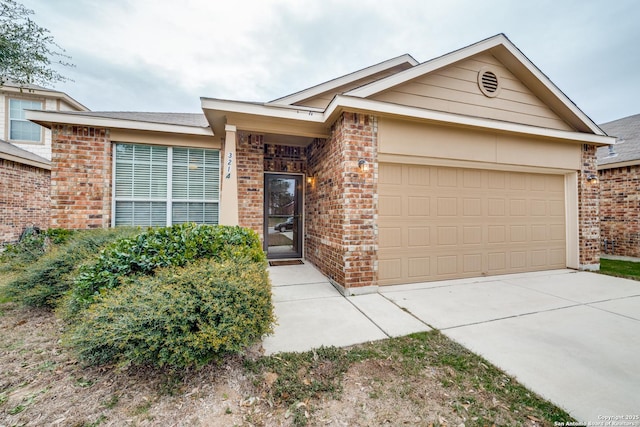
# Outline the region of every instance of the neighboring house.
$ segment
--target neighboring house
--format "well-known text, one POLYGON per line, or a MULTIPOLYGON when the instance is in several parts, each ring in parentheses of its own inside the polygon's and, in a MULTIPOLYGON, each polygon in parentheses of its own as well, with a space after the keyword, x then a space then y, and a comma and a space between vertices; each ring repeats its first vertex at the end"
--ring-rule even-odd
POLYGON ((610 135, 616 137, 615 145, 599 148, 597 153, 600 184, 600 207, 602 252, 609 255, 640 257, 640 114, 602 124, 601 128, 610 135))
POLYGON ((613 142, 503 35, 499 35, 419 65, 407 54, 270 102, 258 103, 201 98, 203 114, 27 112, 27 118, 53 130, 51 226, 73 228, 107 227, 123 224, 162 225, 185 221, 242 225, 260 233, 269 258, 306 258, 346 293, 372 292, 380 285, 418 282, 563 268, 598 269, 600 244, 596 158, 596 148, 613 142), (277 208, 293 201, 293 229, 278 233, 273 229, 283 216, 271 217, 277 208))
POLYGON ((72 111, 88 111, 86 107, 64 93, 35 85, 20 86, 6 81, 0 88, 0 117, 4 117, 0 122, 0 138, 13 144, 27 151, 31 152, 47 159, 51 159, 51 131, 29 121, 25 117, 25 110, 72 111))
POLYGON ((88 109, 64 93, 33 85, 21 87, 8 82, 0 87, 0 152, 0 175, 3 179, 0 183, 0 245, 17 241, 26 226, 37 226, 47 229, 49 221, 49 193, 51 146, 51 131, 25 119, 25 111, 31 109, 61 111, 80 111, 88 109))
POLYGON ((46 159, 0 139, 0 248, 8 243, 17 242, 25 227, 36 226, 44 230, 49 227, 50 205, 50 199, 49 195, 51 162, 46 159))

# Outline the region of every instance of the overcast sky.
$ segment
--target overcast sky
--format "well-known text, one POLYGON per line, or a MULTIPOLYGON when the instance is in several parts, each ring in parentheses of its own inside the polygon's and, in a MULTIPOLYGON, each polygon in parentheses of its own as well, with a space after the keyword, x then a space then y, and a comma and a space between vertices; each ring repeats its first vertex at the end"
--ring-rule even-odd
POLYGON ((504 34, 572 100, 598 124, 640 113, 640 2, 636 0, 441 0, 313 0, 22 0, 24 5, 35 11, 34 20, 49 31, 72 58, 75 68, 59 70, 75 81, 55 86, 93 110, 200 112, 200 96, 248 101, 268 101, 406 53, 423 62, 500 33, 504 34))

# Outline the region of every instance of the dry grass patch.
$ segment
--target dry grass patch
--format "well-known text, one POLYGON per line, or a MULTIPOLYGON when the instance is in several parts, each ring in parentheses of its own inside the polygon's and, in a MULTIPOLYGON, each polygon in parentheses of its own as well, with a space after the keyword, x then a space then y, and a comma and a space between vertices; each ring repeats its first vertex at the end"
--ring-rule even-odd
POLYGON ((376 342, 344 349, 324 348, 304 353, 285 353, 264 358, 257 347, 245 355, 228 358, 221 364, 210 364, 202 368, 176 371, 147 368, 82 368, 59 343, 62 325, 49 311, 23 308, 9 302, 0 305, 0 417, 0 425, 52 426, 289 426, 293 425, 330 426, 410 425, 415 426, 473 426, 498 425, 523 426, 552 426, 554 421, 570 421, 567 414, 522 387, 512 378, 438 333, 421 334, 376 342))

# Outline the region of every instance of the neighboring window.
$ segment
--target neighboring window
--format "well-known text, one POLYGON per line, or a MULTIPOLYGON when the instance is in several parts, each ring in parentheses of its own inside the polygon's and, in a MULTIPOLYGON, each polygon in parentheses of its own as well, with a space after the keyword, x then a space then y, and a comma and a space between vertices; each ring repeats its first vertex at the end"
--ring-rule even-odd
POLYGON ((38 101, 25 100, 21 99, 9 99, 9 139, 17 141, 42 142, 42 132, 40 126, 25 119, 25 109, 29 109, 38 110, 42 109, 42 102, 38 101))
POLYGON ((115 210, 114 225, 159 226, 188 222, 218 224, 219 187, 219 150, 153 146, 117 143, 115 147, 115 187, 114 192, 115 210))

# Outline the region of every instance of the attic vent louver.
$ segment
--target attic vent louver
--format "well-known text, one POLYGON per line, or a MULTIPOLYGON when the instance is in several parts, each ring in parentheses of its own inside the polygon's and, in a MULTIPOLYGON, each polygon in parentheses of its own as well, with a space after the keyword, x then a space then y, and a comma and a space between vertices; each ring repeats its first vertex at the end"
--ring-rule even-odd
POLYGON ((478 85, 483 94, 488 97, 496 97, 499 93, 501 88, 500 83, 497 72, 490 67, 484 67, 478 71, 478 85))

